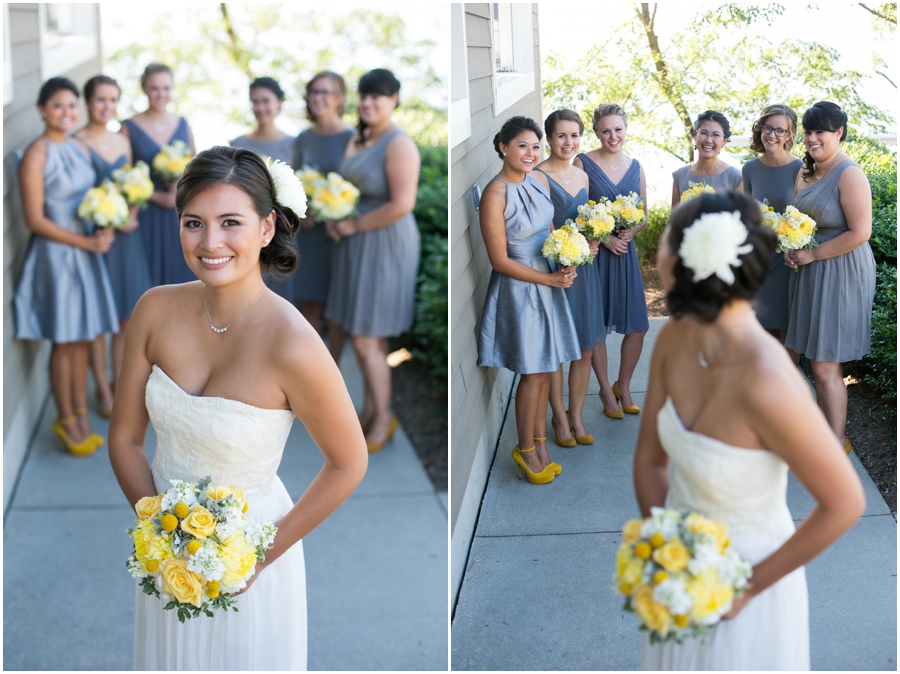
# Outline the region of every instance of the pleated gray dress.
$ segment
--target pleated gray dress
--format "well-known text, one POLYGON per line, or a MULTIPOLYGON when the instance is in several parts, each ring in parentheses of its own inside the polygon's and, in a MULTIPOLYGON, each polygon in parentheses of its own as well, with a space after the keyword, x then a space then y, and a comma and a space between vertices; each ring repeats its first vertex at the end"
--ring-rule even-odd
MULTIPOLYGON (((298 301, 307 301, 325 303, 327 298, 331 279, 334 242, 325 232, 325 222, 317 222, 311 229, 300 228, 295 241, 301 258, 298 268, 292 278, 294 298, 298 301)), ((348 143, 354 134, 353 128, 333 134, 321 135, 308 128, 295 139, 293 149, 293 165, 296 170, 309 166, 325 174, 331 172, 338 172, 348 143)))
MULTIPOLYGON (((562 362, 577 360, 581 357, 576 329, 565 293, 559 288, 518 280, 492 270, 479 331, 477 365, 487 367, 502 367, 522 375, 556 371, 562 362)), ((551 273, 550 264, 540 251, 550 232, 550 226, 554 213, 553 206, 545 187, 527 174, 524 183, 511 184, 499 178, 494 179, 506 184, 506 206, 504 213, 508 257, 544 273, 551 273)))
MULTIPOLYGON (((796 178, 804 163, 799 158, 779 167, 769 167, 762 163, 759 158, 754 158, 742 166, 743 189, 744 193, 761 202, 767 199, 769 204, 777 212, 783 212, 793 201, 793 191, 796 178)), ((788 303, 788 288, 793 271, 784 264, 784 253, 776 253, 772 256, 769 272, 753 303, 759 322, 764 328, 776 330, 787 330, 789 310, 788 303)))
POLYGON ((709 176, 703 176, 695 174, 691 171, 691 165, 687 165, 678 169, 672 173, 675 184, 681 193, 689 189, 691 183, 708 185, 717 191, 737 190, 741 186, 742 180, 742 175, 741 170, 730 166, 720 174, 709 176))
MULTIPOLYGON (((606 331, 602 287, 598 267, 592 263, 577 267, 577 275, 571 287, 564 289, 565 294, 572 314, 581 351, 589 351, 596 345, 606 341, 606 331)), ((588 203, 587 190, 582 189, 574 196, 545 172, 541 171, 548 179, 551 200, 554 210, 553 223, 556 228, 562 227, 568 219, 574 220, 578 215, 578 207, 588 203)))
MULTIPOLYGON (((92 340, 101 333, 118 331, 119 325, 107 271, 100 254, 51 240, 37 234, 32 234, 25 256, 25 260, 14 297, 17 339, 48 339, 55 343, 66 343, 92 340)), ((81 235, 87 234, 86 224, 76 216, 77 210, 87 191, 95 183, 95 171, 87 154, 71 138, 60 144, 43 139, 38 140, 45 143, 47 151, 44 173, 44 215, 59 226, 81 235)))
MULTIPOLYGON (((120 320, 128 320, 137 302, 144 293, 152 287, 143 241, 137 231, 126 233, 116 230, 115 240, 107 253, 102 256, 106 265, 115 302, 116 310, 120 320)), ((112 165, 91 148, 91 159, 97 175, 95 185, 99 185, 107 178, 111 179, 111 173, 125 165, 125 154, 118 158, 112 165)))
MULTIPOLYGON (((420 236, 415 218, 411 212, 389 225, 345 237, 334 249, 332 275, 325 311, 326 319, 340 325, 352 335, 379 337, 397 336, 409 330, 413 323, 416 283, 420 254, 420 236)), ((379 139, 371 146, 345 159, 340 166, 340 174, 359 188, 360 198, 357 210, 360 216, 390 201, 389 186, 385 169, 385 154, 391 139, 403 132, 397 129, 379 139)))
MULTIPOLYGON (((649 322, 642 277, 634 240, 632 238, 624 254, 616 255, 601 245, 594 263, 598 270, 601 285, 606 329, 607 333, 614 332, 625 335, 649 331, 649 322)), ((580 153, 583 166, 589 177, 589 199, 599 202, 604 196, 612 202, 620 195, 626 195, 632 192, 640 194, 640 164, 634 159, 618 184, 614 183, 590 157, 580 153)))
MULTIPOLYGON (((876 281, 875 261, 869 243, 865 243, 855 249, 839 256, 802 265, 798 273, 792 273, 789 288, 789 323, 785 346, 815 361, 839 363, 860 359, 870 352, 871 315, 876 281)), ((848 230, 846 218, 840 203, 839 179, 844 170, 856 163, 847 159, 815 184, 800 191, 794 200, 794 206, 814 219, 817 223, 816 242, 821 244, 848 230)))
MULTIPOLYGON (((294 137, 288 136, 278 141, 264 142, 255 141, 245 135, 230 141, 230 146, 247 149, 272 159, 281 161, 292 167, 293 155, 293 147, 294 137)), ((293 303, 294 299, 292 275, 285 279, 277 279, 273 277, 266 277, 264 281, 268 287, 282 297, 293 303)), ((296 250, 296 241, 291 244, 296 250)))

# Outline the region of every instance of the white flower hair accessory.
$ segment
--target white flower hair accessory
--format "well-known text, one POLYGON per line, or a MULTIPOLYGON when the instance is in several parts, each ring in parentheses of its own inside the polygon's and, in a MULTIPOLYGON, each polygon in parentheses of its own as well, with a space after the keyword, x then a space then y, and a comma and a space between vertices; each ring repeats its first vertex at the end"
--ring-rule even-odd
POLYGON ((739 211, 727 212, 705 213, 684 230, 684 235, 678 254, 685 266, 693 272, 693 282, 699 282, 715 274, 720 279, 729 286, 736 281, 731 267, 738 268, 743 264, 738 256, 752 251, 752 244, 746 243, 748 230, 741 220, 739 211))
POLYGON ((305 217, 307 208, 307 198, 301 182, 292 169, 284 162, 266 157, 265 162, 275 185, 277 203, 283 207, 291 210, 300 218, 305 217))

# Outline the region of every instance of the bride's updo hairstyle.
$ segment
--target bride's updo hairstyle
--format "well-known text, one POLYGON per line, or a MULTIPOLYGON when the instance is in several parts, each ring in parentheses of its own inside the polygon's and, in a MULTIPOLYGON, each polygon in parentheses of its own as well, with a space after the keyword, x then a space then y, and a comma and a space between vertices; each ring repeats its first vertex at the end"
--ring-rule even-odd
POLYGON ((274 237, 260 252, 260 263, 264 275, 284 278, 295 270, 298 264, 298 253, 291 243, 299 227, 299 219, 293 211, 277 203, 275 185, 269 170, 258 154, 249 150, 226 146, 216 146, 199 153, 190 161, 177 185, 176 200, 176 209, 179 221, 187 204, 202 191, 221 185, 235 185, 248 195, 258 216, 265 219, 274 208, 276 215, 274 237))
POLYGON ((689 200, 673 209, 669 220, 667 243, 669 252, 675 259, 673 270, 673 286, 667 296, 667 306, 671 316, 678 317, 692 313, 707 323, 715 320, 723 306, 735 299, 751 300, 756 294, 766 277, 777 242, 777 238, 773 230, 762 224, 759 206, 753 199, 739 192, 707 193, 689 200), (745 243, 751 245, 751 251, 737 255, 742 264, 738 267, 731 267, 734 277, 733 284, 726 283, 715 274, 697 282, 693 280, 694 272, 685 265, 678 253, 685 235, 685 231, 705 213, 728 213, 739 212, 741 221, 748 231, 745 243))
MULTIPOLYGON (((816 103, 810 108, 806 110, 802 118, 802 124, 804 132, 813 131, 823 131, 834 132, 842 128, 842 133, 839 141, 843 142, 847 136, 847 127, 848 117, 837 104, 829 101, 821 101, 816 103)), ((804 160, 806 165, 803 171, 804 178, 809 179, 815 171, 815 161, 808 151, 804 154, 804 160)))
POLYGON ((541 129, 535 121, 525 116, 514 116, 506 121, 495 136, 493 140, 494 147, 499 157, 503 160, 504 154, 500 149, 500 144, 509 145, 514 138, 524 131, 533 131, 540 141, 543 136, 541 129))

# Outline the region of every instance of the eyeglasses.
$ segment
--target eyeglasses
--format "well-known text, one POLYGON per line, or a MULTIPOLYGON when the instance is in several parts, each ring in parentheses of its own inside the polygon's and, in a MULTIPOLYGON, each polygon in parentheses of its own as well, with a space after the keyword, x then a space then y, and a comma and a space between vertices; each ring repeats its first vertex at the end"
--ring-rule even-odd
POLYGON ((763 135, 768 135, 774 133, 777 138, 782 138, 790 132, 786 129, 782 128, 776 128, 771 126, 767 124, 763 124, 760 129, 763 135))
POLYGON ((322 90, 312 89, 308 91, 308 97, 312 98, 315 97, 328 97, 333 96, 335 92, 327 90, 322 90))
POLYGON ((718 132, 714 132, 710 133, 705 130, 701 130, 697 132, 697 136, 706 139, 711 138, 714 140, 720 140, 723 138, 723 134, 718 132))

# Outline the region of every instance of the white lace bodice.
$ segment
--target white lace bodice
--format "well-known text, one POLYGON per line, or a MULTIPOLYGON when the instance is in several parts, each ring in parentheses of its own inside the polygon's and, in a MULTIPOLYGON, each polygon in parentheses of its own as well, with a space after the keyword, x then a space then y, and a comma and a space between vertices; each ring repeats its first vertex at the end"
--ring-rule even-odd
POLYGON ((249 498, 267 495, 272 487, 294 416, 293 411, 265 409, 226 398, 193 396, 185 392, 157 365, 153 365, 146 387, 145 401, 157 438, 157 445, 152 471, 157 488, 162 492, 170 486, 169 479, 195 480, 211 475, 214 484, 242 486, 249 498))
MULTIPOLYGON (((658 415, 657 424, 658 434, 663 447, 674 465, 674 473, 666 499, 667 507, 696 511, 706 516, 723 521, 729 526, 733 542, 737 543, 742 538, 751 542, 749 548, 757 548, 756 543, 775 547, 793 532, 793 522, 786 500, 788 467, 781 458, 770 451, 735 447, 685 428, 671 399, 667 398, 658 415), (759 538, 768 539, 767 544, 759 538)), ((755 557, 761 548, 742 551, 755 557)))

